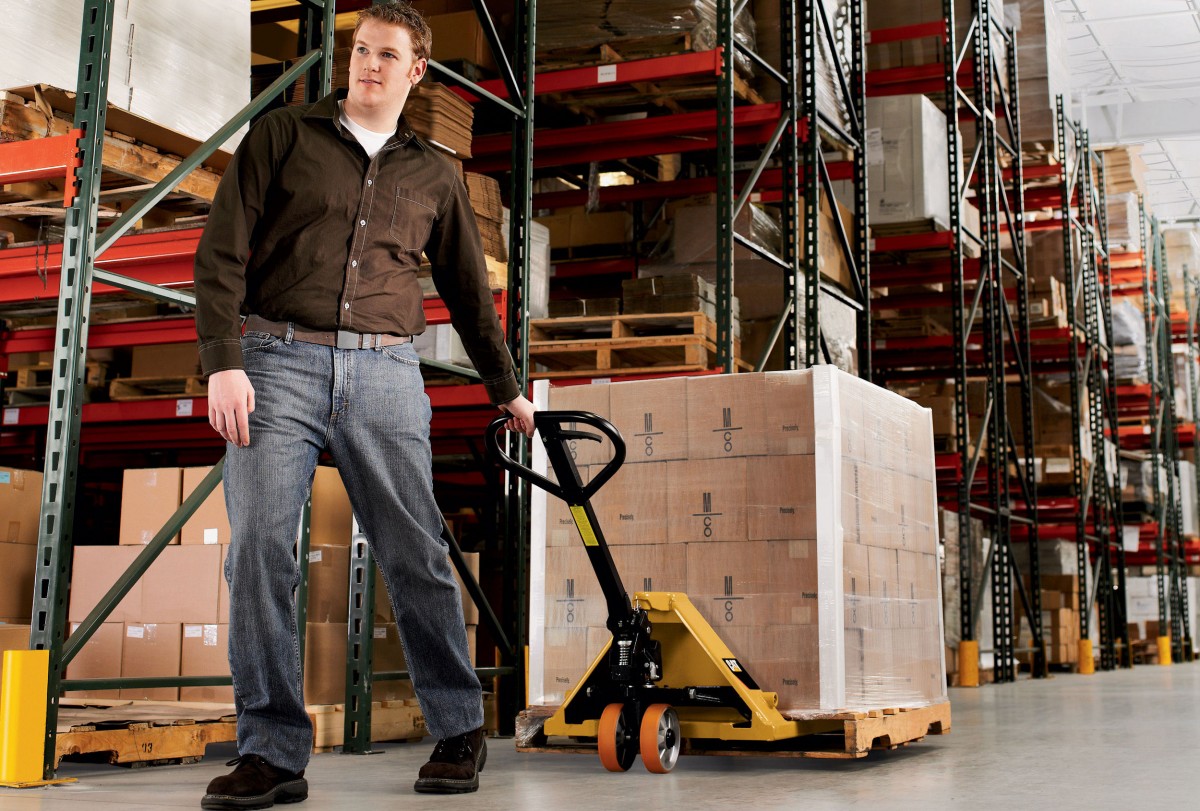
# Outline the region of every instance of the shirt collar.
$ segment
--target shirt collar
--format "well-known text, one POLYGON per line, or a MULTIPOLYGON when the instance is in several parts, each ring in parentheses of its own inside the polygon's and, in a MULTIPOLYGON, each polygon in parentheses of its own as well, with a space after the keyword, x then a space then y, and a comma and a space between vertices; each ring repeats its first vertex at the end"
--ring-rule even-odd
MULTIPOLYGON (((304 113, 303 118, 326 119, 330 120, 339 133, 346 137, 340 119, 340 108, 339 103, 347 97, 348 91, 344 88, 335 90, 315 103, 304 113)), ((405 117, 402 113, 397 122, 397 130, 393 137, 399 145, 405 146, 412 142, 423 150, 427 147, 421 139, 417 137, 407 122, 405 117)))

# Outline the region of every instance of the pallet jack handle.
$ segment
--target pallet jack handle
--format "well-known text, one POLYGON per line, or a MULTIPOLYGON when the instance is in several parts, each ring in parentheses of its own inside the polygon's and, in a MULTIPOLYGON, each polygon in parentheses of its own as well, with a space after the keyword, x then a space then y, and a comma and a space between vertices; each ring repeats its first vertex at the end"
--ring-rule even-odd
POLYGON ((607 420, 591 412, 575 411, 539 411, 534 414, 535 428, 542 438, 552 467, 560 483, 553 482, 513 459, 502 447, 499 436, 510 416, 502 415, 493 420, 486 429, 485 440, 487 451, 496 463, 523 479, 572 504, 580 504, 588 500, 613 477, 625 460, 626 446, 618 430, 607 420), (605 436, 612 442, 614 453, 612 459, 585 485, 579 480, 577 470, 567 444, 572 439, 601 442, 605 436), (567 427, 567 425, 584 425, 597 429, 603 436, 567 427))
POLYGON ((539 411, 534 414, 535 428, 542 438, 550 464, 558 481, 553 482, 510 457, 502 447, 499 436, 510 416, 502 415, 491 422, 485 431, 485 444, 489 456, 503 468, 565 501, 568 505, 605 599, 608 611, 607 625, 612 632, 628 626, 636 619, 634 612, 590 502, 591 497, 615 474, 625 460, 626 446, 618 430, 607 420, 591 412, 577 411, 539 411), (586 485, 582 483, 568 444, 570 440, 602 441, 605 436, 612 442, 614 455, 586 485), (567 425, 594 427, 602 436, 577 429, 567 425))

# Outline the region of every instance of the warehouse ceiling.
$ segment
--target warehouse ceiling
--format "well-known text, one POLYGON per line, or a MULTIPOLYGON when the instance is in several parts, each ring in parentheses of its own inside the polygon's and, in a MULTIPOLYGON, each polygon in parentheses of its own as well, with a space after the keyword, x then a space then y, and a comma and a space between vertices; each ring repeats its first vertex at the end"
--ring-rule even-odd
POLYGON ((1147 195, 1151 209, 1162 221, 1200 221, 1200 0, 1052 0, 1066 27, 1075 115, 1088 128, 1094 147, 1112 144, 1145 144, 1142 156, 1148 166, 1147 195))

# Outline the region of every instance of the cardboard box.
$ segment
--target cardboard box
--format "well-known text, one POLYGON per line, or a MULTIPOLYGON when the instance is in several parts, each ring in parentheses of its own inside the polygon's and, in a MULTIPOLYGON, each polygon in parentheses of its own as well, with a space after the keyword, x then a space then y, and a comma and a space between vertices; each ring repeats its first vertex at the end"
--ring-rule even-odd
POLYGON ((728 626, 768 627, 777 617, 777 606, 772 591, 769 566, 763 565, 769 556, 767 542, 742 542, 728 543, 688 543, 687 548, 687 596, 718 633, 728 626))
POLYGON ((166 344, 132 347, 130 378, 186 377, 201 374, 198 345, 190 343, 166 344))
MULTIPOLYGON (((181 623, 126 623, 121 662, 121 677, 167 677, 180 675, 181 647, 181 623)), ((171 701, 179 699, 179 688, 175 687, 157 688, 121 688, 120 699, 171 701)))
MULTIPOLYGON (((605 384, 591 384, 587 385, 559 386, 549 387, 549 410, 578 411, 590 412, 606 419, 610 419, 609 393, 612 387, 605 384)), ((605 463, 613 457, 612 443, 590 427, 570 424, 565 426, 570 430, 582 430, 601 436, 602 441, 596 442, 590 440, 574 439, 567 441, 568 449, 577 466, 605 463)))
POLYGON ((142 577, 141 606, 135 621, 151 623, 170 623, 217 624, 219 616, 219 593, 221 576, 221 546, 167 546, 142 577))
POLYGON ((677 544, 654 544, 650 545, 624 545, 611 548, 613 560, 626 591, 630 597, 639 592, 687 592, 687 559, 685 546, 677 544))
POLYGON ((688 460, 699 460, 762 455, 766 451, 764 406, 766 391, 762 375, 713 375, 686 378, 688 433, 688 460))
POLYGON ((433 48, 432 57, 442 63, 464 60, 482 68, 492 70, 496 68, 489 45, 474 10, 448 14, 434 14, 425 18, 432 32, 433 48))
MULTIPOLYGON (((547 528, 546 539, 547 546, 554 547, 576 546, 582 543, 579 533, 569 507, 563 499, 547 494, 546 499, 547 528)), ((581 482, 586 483, 590 480, 590 476, 595 468, 584 467, 578 470, 581 482)), ((601 530, 607 533, 606 524, 601 530)))
POLYGON ((37 544, 13 543, 0 544, 0 617, 28 620, 32 614, 33 594, 37 556, 37 544))
MULTIPOLYGON (((74 548, 68 619, 74 622, 82 622, 141 552, 141 548, 129 546, 77 546, 74 548)), ((143 578, 133 583, 128 593, 107 617, 106 622, 114 623, 137 622, 141 620, 143 578)))
MULTIPOLYGON (((228 624, 183 624, 182 629, 180 676, 221 676, 230 674, 228 655, 228 624)), ((180 687, 179 692, 180 701, 195 702, 234 703, 233 686, 208 686, 204 687, 180 687)))
POLYGON ((583 626, 603 626, 608 616, 607 604, 584 547, 580 544, 576 546, 546 549, 544 578, 546 615, 545 622, 546 628, 575 628, 583 626))
POLYGON ((43 476, 40 472, 0 467, 0 542, 13 543, 36 544, 38 539, 43 476))
POLYGON ((746 508, 748 540, 816 539, 816 483, 815 456, 770 456, 749 460, 747 464, 746 508))
MULTIPOLYGON (((69 664, 67 671, 67 679, 116 678, 122 676, 122 658, 125 626, 123 622, 104 622, 96 631, 69 664)), ((64 697, 72 698, 120 699, 120 690, 86 690, 65 692, 64 697)), ((70 628, 72 634, 78 627, 79 623, 73 621, 70 628)))
POLYGON ((896 550, 868 547, 868 558, 872 614, 872 628, 878 630, 888 630, 899 627, 899 621, 897 601, 900 595, 898 554, 896 550))
MULTIPOLYGON (((124 545, 144 545, 150 542, 180 506, 181 500, 182 472, 180 468, 159 468, 155 469, 131 469, 124 471, 121 505, 119 544, 124 545)), ((177 533, 169 543, 174 544, 180 543, 177 533)))
POLYGON ((545 644, 543 648, 542 694, 535 703, 552 705, 561 704, 566 694, 573 690, 586 673, 589 666, 611 639, 611 635, 605 627, 547 628, 545 630, 545 644))
MULTIPOLYGON (((350 553, 347 546, 310 546, 308 557, 308 586, 307 615, 309 623, 346 623, 348 618, 350 553)), ((380 605, 388 606, 386 587, 377 575, 376 584, 376 594, 377 612, 380 605)))
POLYGON ((332 467, 317 467, 311 488, 312 506, 310 521, 310 546, 349 546, 351 541, 353 514, 348 495, 337 469, 332 467))
POLYGON ((874 224, 904 223, 932 219, 942 231, 949 227, 949 191, 947 157, 948 152, 945 114, 924 95, 871 98, 867 103, 868 121, 879 123, 880 152, 868 156, 869 219, 874 224))
POLYGON ((625 465, 592 497, 592 504, 600 527, 608 544, 612 546, 627 544, 658 544, 667 542, 668 506, 667 471, 668 461, 653 464, 625 465))
MULTIPOLYGON (((181 545, 195 544, 228 544, 230 540, 230 527, 224 495, 224 487, 222 480, 183 527, 181 533, 181 545)), ((207 467, 183 468, 182 477, 181 502, 187 499, 212 468, 207 467)))
MULTIPOLYGON (((308 623, 306 631, 304 679, 304 696, 306 704, 341 704, 345 702, 346 682, 347 626, 343 623, 308 623)), ((374 672, 387 672, 407 669, 395 624, 384 624, 375 627, 372 662, 374 672)), ((391 700, 409 698, 413 695, 410 681, 380 681, 372 685, 372 700, 391 700)))
MULTIPOLYGON (((457 569, 452 566, 454 570, 455 579, 458 584, 461 597, 465 625, 478 625, 480 618, 479 609, 465 587, 462 579, 459 575, 457 569)), ((478 583, 480 576, 480 553, 463 553, 464 559, 470 572, 478 583)))
POLYGON ((691 542, 722 542, 745 541, 747 534, 746 499, 747 471, 747 459, 729 459, 671 462, 667 464, 668 504, 668 541, 672 543, 691 542))
POLYGON ((16 650, 21 651, 29 649, 30 625, 25 625, 0 623, 0 684, 3 684, 3 651, 16 650))
POLYGON ((843 578, 844 610, 845 614, 844 625, 847 629, 855 628, 860 629, 870 627, 872 622, 870 610, 871 602, 868 547, 860 544, 846 543, 843 547, 843 578))
POLYGON ((811 375, 788 372, 770 372, 763 375, 764 402, 763 417, 765 441, 764 454, 774 456, 813 454, 814 448, 813 399, 811 375))
MULTIPOLYGON (((688 382, 685 377, 659 380, 619 383, 608 385, 610 401, 610 420, 621 433, 627 445, 626 464, 688 459, 689 450, 689 420, 687 387, 688 382)), ((607 461, 608 456, 598 461, 607 461)))
POLYGON ((778 693, 780 706, 810 706, 820 701, 819 630, 815 625, 775 625, 770 627, 726 628, 721 633, 741 664, 762 690, 778 693))

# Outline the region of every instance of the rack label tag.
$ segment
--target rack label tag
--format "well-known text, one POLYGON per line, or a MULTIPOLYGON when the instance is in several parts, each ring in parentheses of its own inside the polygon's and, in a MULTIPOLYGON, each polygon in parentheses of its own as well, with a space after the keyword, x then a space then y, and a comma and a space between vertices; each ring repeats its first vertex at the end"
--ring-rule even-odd
POLYGON ((176 401, 176 417, 188 417, 193 415, 193 399, 181 399, 176 401))
POLYGON ((19 423, 19 409, 15 408, 6 408, 3 413, 3 425, 15 425, 19 423))
POLYGON ((613 64, 597 66, 597 83, 609 83, 617 81, 617 66, 613 64))

